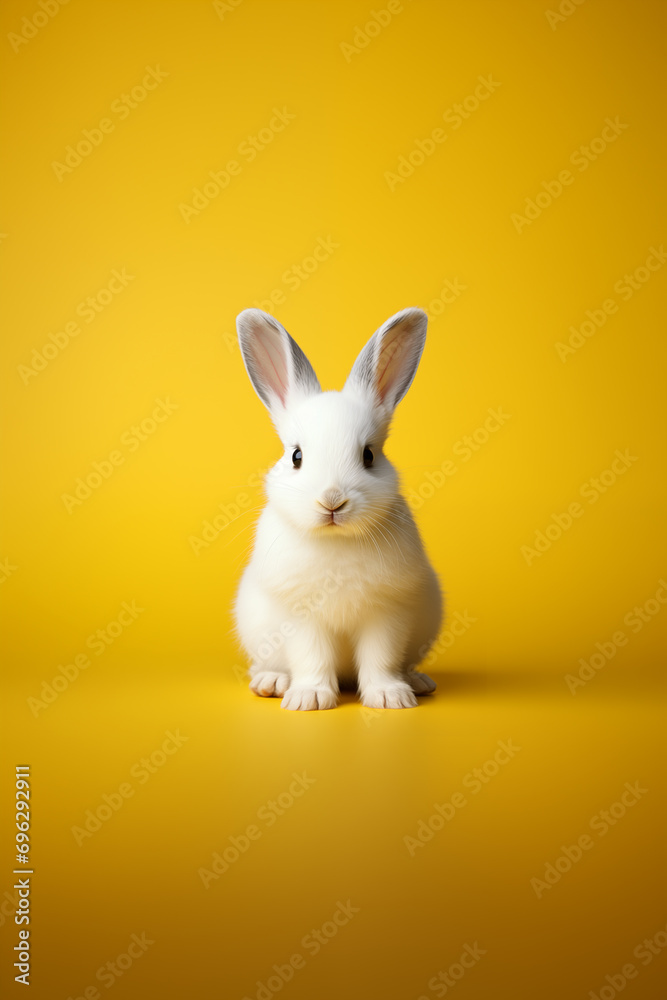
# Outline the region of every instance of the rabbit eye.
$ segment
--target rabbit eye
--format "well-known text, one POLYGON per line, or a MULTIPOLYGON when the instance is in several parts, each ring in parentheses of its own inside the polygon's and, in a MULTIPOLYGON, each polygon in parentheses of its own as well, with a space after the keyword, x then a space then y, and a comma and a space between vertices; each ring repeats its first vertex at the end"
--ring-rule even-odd
POLYGON ((302 451, 298 448, 293 451, 292 458, 293 466, 297 469, 301 467, 302 459, 302 451))
POLYGON ((365 446, 363 453, 363 461, 364 467, 368 468, 372 466, 374 458, 373 453, 369 446, 365 446))

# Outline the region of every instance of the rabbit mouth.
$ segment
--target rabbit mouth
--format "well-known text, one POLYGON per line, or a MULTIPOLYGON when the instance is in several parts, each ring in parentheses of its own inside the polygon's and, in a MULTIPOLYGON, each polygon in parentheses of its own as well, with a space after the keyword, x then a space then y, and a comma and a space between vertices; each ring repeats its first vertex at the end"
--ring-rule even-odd
POLYGON ((350 518, 347 512, 343 513, 336 510, 321 515, 317 520, 317 527, 327 532, 331 533, 341 531, 347 528, 350 522, 350 518))
POLYGON ((317 500, 318 507, 321 509, 321 519, 319 522, 322 527, 330 527, 339 526, 346 521, 349 508, 347 499, 343 498, 336 492, 335 497, 332 493, 323 500, 317 500))

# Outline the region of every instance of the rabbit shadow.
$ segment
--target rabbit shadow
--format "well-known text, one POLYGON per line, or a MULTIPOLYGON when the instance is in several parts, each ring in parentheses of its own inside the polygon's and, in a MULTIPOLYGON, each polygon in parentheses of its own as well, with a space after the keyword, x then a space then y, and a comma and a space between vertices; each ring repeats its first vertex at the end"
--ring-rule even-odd
MULTIPOLYGON (((437 685, 435 693, 419 696, 419 704, 424 706, 435 703, 439 697, 448 696, 479 698, 490 696, 501 697, 506 695, 515 698, 529 698, 537 696, 547 691, 553 691, 557 684, 557 679, 551 674, 544 672, 538 673, 516 670, 491 670, 479 668, 462 670, 438 670, 428 669, 428 674, 437 685)), ((348 679, 340 683, 340 704, 344 705, 358 703, 359 698, 356 682, 352 679, 348 679)))
POLYGON ((429 670, 429 674, 437 685, 435 693, 477 696, 510 694, 514 696, 524 695, 528 697, 554 687, 555 680, 552 674, 544 673, 535 673, 517 670, 500 670, 468 669, 466 670, 429 670))

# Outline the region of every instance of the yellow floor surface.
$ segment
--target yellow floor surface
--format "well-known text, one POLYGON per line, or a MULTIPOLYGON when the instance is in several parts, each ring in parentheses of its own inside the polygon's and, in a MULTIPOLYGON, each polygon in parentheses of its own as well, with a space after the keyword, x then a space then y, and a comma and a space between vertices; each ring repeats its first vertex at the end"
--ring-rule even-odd
MULTIPOLYGON (((346 693, 339 709, 316 713, 283 713, 277 700, 260 700, 212 663, 182 662, 181 679, 142 676, 142 664, 119 661, 82 675, 32 722, 23 718, 11 736, 18 760, 32 765, 34 853, 31 996, 43 998, 106 996, 107 988, 126 998, 332 998, 405 1000, 454 994, 471 1000, 602 997, 609 980, 636 970, 626 982, 628 997, 658 1000, 665 979, 664 871, 660 859, 664 747, 655 690, 601 675, 574 699, 558 677, 535 678, 518 672, 438 671, 438 692, 410 711, 370 711, 346 693)), ((18 931, 7 919, 1 931, 3 962, 7 962, 18 931)))

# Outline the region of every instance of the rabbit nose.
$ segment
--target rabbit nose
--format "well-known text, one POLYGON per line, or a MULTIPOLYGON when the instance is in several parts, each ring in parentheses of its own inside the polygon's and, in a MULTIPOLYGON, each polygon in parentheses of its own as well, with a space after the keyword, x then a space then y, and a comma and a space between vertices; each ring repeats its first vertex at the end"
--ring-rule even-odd
POLYGON ((343 497, 340 491, 336 489, 329 489, 322 494, 322 498, 317 502, 322 506, 329 511, 332 512, 339 510, 347 503, 347 499, 343 497))

